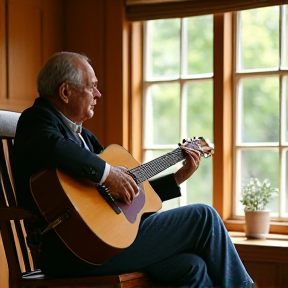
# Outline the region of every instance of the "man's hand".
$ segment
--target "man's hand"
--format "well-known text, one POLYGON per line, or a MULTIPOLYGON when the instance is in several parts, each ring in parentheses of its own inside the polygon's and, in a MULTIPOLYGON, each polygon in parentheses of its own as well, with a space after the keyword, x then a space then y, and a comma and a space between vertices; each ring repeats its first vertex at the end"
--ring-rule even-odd
POLYGON ((182 148, 185 154, 186 154, 186 158, 184 162, 184 165, 176 172, 174 176, 177 184, 178 186, 185 181, 198 169, 200 162, 201 159, 200 152, 193 150, 192 150, 188 148, 183 145, 181 145, 181 150, 182 148))
POLYGON ((107 187, 108 187, 113 198, 121 201, 129 205, 133 202, 132 201, 135 197, 135 196, 139 191, 139 189, 137 185, 133 179, 129 174, 127 174, 128 169, 126 167, 120 166, 111 166, 109 175, 108 176, 106 180, 103 184, 107 187))

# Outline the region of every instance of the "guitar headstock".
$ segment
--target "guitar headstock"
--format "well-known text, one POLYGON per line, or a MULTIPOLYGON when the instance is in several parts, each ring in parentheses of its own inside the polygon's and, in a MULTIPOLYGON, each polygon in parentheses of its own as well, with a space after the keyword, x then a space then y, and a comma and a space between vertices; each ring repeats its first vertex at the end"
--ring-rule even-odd
MULTIPOLYGON (((210 146, 206 140, 202 137, 192 137, 194 138, 183 139, 182 144, 183 145, 188 148, 200 152, 201 156, 205 158, 209 157, 214 154, 214 148, 210 146)), ((179 145, 181 145, 180 143, 179 145)))

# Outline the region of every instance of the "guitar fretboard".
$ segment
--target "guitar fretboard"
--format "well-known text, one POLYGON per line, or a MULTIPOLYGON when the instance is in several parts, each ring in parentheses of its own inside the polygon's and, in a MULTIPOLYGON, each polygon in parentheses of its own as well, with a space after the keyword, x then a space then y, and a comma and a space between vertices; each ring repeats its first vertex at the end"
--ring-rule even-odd
POLYGON ((129 172, 132 176, 137 184, 139 184, 147 180, 163 171, 168 168, 174 165, 185 158, 180 147, 179 147, 174 150, 166 154, 146 163, 140 165, 133 169, 129 170, 129 172))

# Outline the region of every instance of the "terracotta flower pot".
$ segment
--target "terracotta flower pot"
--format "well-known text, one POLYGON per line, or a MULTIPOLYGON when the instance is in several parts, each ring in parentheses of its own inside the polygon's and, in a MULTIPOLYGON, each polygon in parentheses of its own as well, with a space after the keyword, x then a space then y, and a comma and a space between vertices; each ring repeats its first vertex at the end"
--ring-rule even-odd
POLYGON ((264 210, 262 211, 245 211, 245 216, 246 236, 248 238, 261 239, 265 239, 269 233, 270 225, 270 211, 268 210, 264 210))

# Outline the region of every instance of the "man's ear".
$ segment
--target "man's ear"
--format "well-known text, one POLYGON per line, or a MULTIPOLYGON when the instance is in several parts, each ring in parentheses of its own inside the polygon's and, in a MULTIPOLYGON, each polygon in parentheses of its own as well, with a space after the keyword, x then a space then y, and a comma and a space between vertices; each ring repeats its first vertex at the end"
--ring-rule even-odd
POLYGON ((68 103, 69 89, 69 87, 67 83, 62 83, 59 88, 58 93, 59 91, 59 95, 62 101, 66 103, 68 103))

